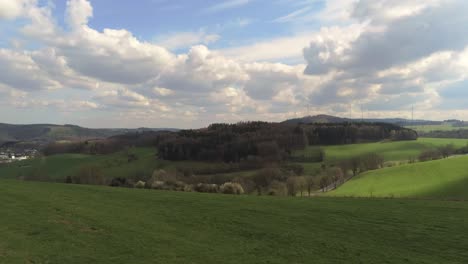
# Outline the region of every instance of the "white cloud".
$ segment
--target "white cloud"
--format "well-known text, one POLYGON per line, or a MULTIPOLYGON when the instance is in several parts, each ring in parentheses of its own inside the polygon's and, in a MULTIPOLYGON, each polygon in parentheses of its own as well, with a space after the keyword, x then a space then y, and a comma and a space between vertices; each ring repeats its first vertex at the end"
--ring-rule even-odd
POLYGON ((154 91, 157 95, 164 96, 168 96, 174 94, 174 91, 171 90, 166 88, 160 87, 156 87, 152 89, 154 90, 154 91))
POLYGON ((221 2, 208 7, 204 9, 204 13, 214 13, 230 9, 235 8, 248 4, 251 1, 249 0, 225 0, 221 2))
POLYGON ((228 57, 243 61, 251 62, 258 61, 275 61, 286 60, 303 61, 302 49, 309 44, 311 39, 313 38, 314 32, 306 32, 288 37, 281 37, 259 41, 243 46, 221 49, 217 51, 228 57))
POLYGON ((200 44, 209 44, 214 43, 220 39, 220 35, 216 34, 209 34, 201 30, 197 32, 178 32, 166 35, 158 36, 156 43, 162 46, 171 50, 176 50, 181 48, 185 48, 200 44))
POLYGON ((69 26, 73 28, 81 27, 82 26, 87 25, 88 21, 93 15, 93 9, 90 3, 86 0, 69 0, 67 3, 66 20, 69 26))
POLYGON ((94 110, 99 108, 99 105, 97 103, 89 101, 73 100, 58 99, 54 100, 40 99, 42 100, 34 99, 24 99, 19 100, 12 100, 11 103, 14 106, 18 108, 32 109, 33 108, 50 108, 62 112, 88 111, 94 110))
POLYGON ((305 6, 307 7, 303 7, 288 14, 275 19, 272 21, 275 22, 282 23, 289 22, 293 21, 307 13, 312 9, 310 6, 305 6))
MULTIPOLYGON (((173 126, 202 126, 212 122, 252 119, 278 120, 308 113, 306 105, 311 105, 310 113, 324 113, 347 115, 351 110, 357 112, 361 103, 373 117, 397 114, 412 105, 432 114, 447 102, 441 94, 447 86, 468 79, 468 30, 464 26, 468 21, 463 12, 466 4, 459 1, 442 0, 438 1, 359 1, 353 5, 351 0, 340 8, 337 0, 327 0, 326 8, 314 17, 327 26, 290 36, 260 41, 249 45, 214 51, 203 45, 216 41, 219 36, 201 31, 168 35, 157 44, 142 41, 125 29, 105 29, 98 31, 87 24, 93 13, 91 4, 84 0, 68 2, 66 16, 69 28, 62 28, 56 24, 49 7, 27 6, 13 16, 26 18, 29 23, 21 28, 22 34, 38 43, 39 48, 29 51, 0 49, 0 91, 3 103, 19 107, 40 107, 61 110, 66 107, 80 111, 103 111, 110 123, 120 119, 125 124, 159 124, 159 119, 173 126), (70 99, 62 97, 69 89, 85 89, 82 96, 70 99), (166 48, 176 49, 188 47, 188 53, 175 54, 166 48), (278 61, 298 62, 294 65, 287 65, 278 61), (60 94, 50 92, 60 88, 60 94), (322 18, 325 14, 333 14, 326 19, 322 18)), ((219 4, 218 10, 247 4, 248 0, 219 4)), ((300 14, 288 15, 281 20, 292 19, 300 14)), ((454 109, 460 115, 468 112, 454 109)))
POLYGON ((0 19, 13 19, 18 17, 22 15, 25 11, 25 9, 34 4, 35 4, 35 0, 0 0, 0 19))
POLYGON ((5 49, 0 49, 0 83, 2 83, 16 89, 29 91, 34 90, 61 88, 61 84, 55 80, 42 68, 33 60, 30 53, 25 52, 21 53, 5 49))
POLYGON ((69 66, 74 70, 84 75, 108 82, 131 84, 136 84, 145 82, 157 77, 163 71, 171 67, 174 60, 174 55, 161 47, 137 40, 130 32, 123 30, 104 29, 102 33, 83 25, 78 31, 71 33, 68 39, 57 44, 59 54, 65 57, 69 66))
POLYGON ((305 50, 304 55, 308 63, 305 73, 318 76, 325 74, 337 74, 331 81, 324 84, 309 97, 313 104, 341 104, 344 108, 346 104, 362 104, 377 115, 383 112, 390 112, 396 109, 409 109, 412 105, 428 110, 436 108, 442 101, 437 91, 449 83, 466 78, 466 71, 463 67, 463 51, 468 45, 468 29, 464 26, 468 21, 462 10, 466 9, 466 3, 459 1, 374 1, 360 0, 352 7, 348 15, 341 18, 356 22, 354 30, 345 30, 344 26, 334 27, 334 31, 321 31, 305 50))

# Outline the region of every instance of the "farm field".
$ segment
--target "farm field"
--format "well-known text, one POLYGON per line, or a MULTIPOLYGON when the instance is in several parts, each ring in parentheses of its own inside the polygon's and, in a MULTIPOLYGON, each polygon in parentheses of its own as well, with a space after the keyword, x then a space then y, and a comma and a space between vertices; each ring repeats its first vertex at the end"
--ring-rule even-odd
MULTIPOLYGON (((425 149, 452 144, 456 147, 462 147, 468 145, 468 139, 462 139, 424 138, 420 138, 415 141, 395 141, 371 143, 351 144, 347 145, 325 146, 323 148, 325 152, 325 161, 331 162, 339 160, 348 159, 353 157, 370 153, 378 153, 384 156, 386 161, 394 161, 407 160, 412 157, 416 158, 425 149)), ((311 146, 302 151, 295 152, 295 155, 315 155, 317 147, 311 146)))
MULTIPOLYGON (((200 172, 221 171, 228 171, 225 167, 229 165, 221 163, 185 161, 177 162, 166 161, 156 158, 156 150, 152 148, 134 148, 129 151, 137 157, 129 163, 127 153, 121 152, 105 155, 62 154, 7 164, 0 165, 0 178, 18 178, 34 174, 38 179, 45 175, 48 180, 63 182, 66 177, 74 175, 83 167, 95 166, 106 178, 139 176, 143 175, 150 176, 155 169, 164 169, 169 170, 177 168, 200 172)), ((464 146, 468 143, 467 139, 447 139, 421 138, 416 141, 406 141, 356 144, 324 147, 326 162, 332 162, 374 152, 382 154, 386 161, 393 161, 406 160, 412 157, 417 157, 421 151, 428 148, 450 144, 460 147, 464 146)), ((320 163, 300 162, 306 175, 315 175, 320 169, 320 163)), ((255 170, 230 173, 215 173, 221 177, 228 179, 252 175, 255 170)), ((295 155, 307 154, 316 152, 317 147, 309 147, 305 150, 296 152, 295 155)))
POLYGON ((446 159, 426 162, 422 162, 377 170, 364 173, 352 179, 337 189, 326 194, 327 196, 382 197, 407 197, 422 198, 445 199, 468 199, 468 174, 467 170, 468 156, 461 156, 446 159))
POLYGON ((121 152, 108 155, 94 155, 72 154, 63 154, 37 158, 29 160, 7 164, 0 166, 0 176, 3 178, 16 178, 32 174, 37 175, 47 175, 48 180, 61 180, 76 173, 83 166, 97 166, 101 169, 103 174, 107 176, 115 175, 117 177, 134 173, 150 173, 150 167, 158 165, 154 163, 155 150, 150 148, 134 149, 134 153, 138 158, 136 161, 129 163, 126 156, 121 152))
POLYGON ((468 257, 468 235, 465 231, 468 227, 468 203, 462 202, 390 199, 314 198, 286 198, 171 192, 77 185, 0 180, 0 213, 9 217, 0 217, 0 263, 229 263, 383 263, 445 263, 464 263, 468 257))
MULTIPOLYGON (((167 161, 156 158, 156 150, 153 148, 133 148, 129 152, 136 156, 135 160, 128 162, 128 153, 121 152, 105 155, 62 154, 44 157, 23 161, 0 165, 0 178, 7 178, 14 179, 32 175, 39 180, 43 180, 63 182, 66 177, 78 173, 81 168, 86 167, 94 167, 98 169, 103 176, 109 179, 117 177, 150 176, 155 169, 160 169, 171 170, 176 168, 190 170, 197 172, 202 172, 219 171, 227 170, 226 168, 227 164, 222 163, 186 161, 181 162, 167 161)), ((219 177, 231 178, 250 175, 256 171, 242 171, 230 173, 218 173, 219 177)))
POLYGON ((456 127, 451 125, 453 124, 449 123, 443 123, 445 124, 437 125, 422 125, 406 126, 404 127, 412 129, 418 132, 422 132, 441 131, 447 131, 454 130, 463 129, 463 127, 456 127))

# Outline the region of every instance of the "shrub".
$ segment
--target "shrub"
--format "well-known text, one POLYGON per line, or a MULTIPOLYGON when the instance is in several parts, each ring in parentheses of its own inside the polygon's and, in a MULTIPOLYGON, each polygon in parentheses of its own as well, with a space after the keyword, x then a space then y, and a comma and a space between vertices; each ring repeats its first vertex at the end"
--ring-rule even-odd
POLYGON ((194 189, 196 192, 211 193, 216 193, 220 190, 219 189, 218 185, 214 184, 210 184, 200 183, 196 185, 195 185, 194 189))
POLYGON ((187 183, 184 187, 183 191, 186 192, 192 192, 193 190, 193 186, 188 184, 187 183))
POLYGON ((127 178, 121 177, 116 177, 118 178, 113 178, 111 181, 110 186, 115 187, 133 187, 134 184, 129 180, 127 178))
POLYGON ((184 182, 180 181, 177 181, 171 185, 171 190, 178 191, 184 191, 185 189, 186 184, 184 182))
POLYGON ((155 181, 150 182, 152 183, 147 182, 147 185, 149 188, 161 190, 165 189, 165 183, 162 181, 155 180, 155 181))
POLYGON ((382 155, 375 153, 370 153, 361 157, 361 171, 370 170, 375 170, 383 167, 384 162, 384 158, 382 155))
POLYGON ((331 179, 329 175, 325 174, 323 175, 322 175, 319 181, 319 185, 322 190, 322 192, 323 192, 327 191, 327 187, 331 184, 331 179))
POLYGON ((258 193, 260 195, 262 189, 268 187, 274 180, 281 181, 285 181, 287 177, 287 173, 285 173, 279 169, 277 168, 272 167, 270 168, 265 168, 255 173, 251 179, 254 183, 258 193))
POLYGON ((298 177, 289 177, 286 182, 287 189, 288 195, 292 196, 296 196, 297 193, 299 189, 299 186, 298 177))
POLYGON ((154 171, 150 180, 151 181, 162 181, 168 183, 175 183, 177 180, 176 173, 171 171, 169 172, 166 171, 161 169, 162 170, 156 170, 154 171))
POLYGON ((449 145, 442 146, 437 149, 444 158, 446 158, 454 154, 455 152, 455 148, 453 144, 447 144, 449 145))
POLYGON ((303 166, 299 164, 295 164, 291 163, 292 164, 286 164, 281 167, 284 170, 289 171, 295 174, 296 175, 302 175, 304 172, 304 168, 303 166))
POLYGON ((140 189, 145 188, 146 183, 142 181, 138 181, 134 186, 135 188, 139 188, 140 189))
POLYGON ((268 191, 268 195, 279 196, 286 196, 288 193, 287 185, 284 182, 274 181, 270 184, 268 191))
POLYGON ((244 194, 244 190, 242 186, 239 183, 227 182, 220 186, 220 192, 226 194, 244 194))
POLYGON ((249 193, 247 194, 253 193, 256 189, 255 183, 250 179, 248 177, 244 177, 240 176, 242 177, 237 177, 232 180, 232 182, 238 183, 243 187, 244 191, 244 193, 249 193))
POLYGON ((175 172, 167 172, 164 170, 155 170, 152 175, 152 176, 146 183, 146 187, 149 188, 162 190, 166 190, 183 191, 186 189, 186 183, 177 179, 177 176, 175 172))
POLYGON ((419 156, 419 161, 423 162, 426 161, 441 159, 442 158, 442 154, 439 150, 435 149, 430 149, 422 152, 419 156))
POLYGON ((66 180, 70 183, 79 184, 100 185, 107 185, 107 182, 105 178, 102 174, 100 168, 96 166, 82 166, 75 175, 74 174, 71 178, 66 180))

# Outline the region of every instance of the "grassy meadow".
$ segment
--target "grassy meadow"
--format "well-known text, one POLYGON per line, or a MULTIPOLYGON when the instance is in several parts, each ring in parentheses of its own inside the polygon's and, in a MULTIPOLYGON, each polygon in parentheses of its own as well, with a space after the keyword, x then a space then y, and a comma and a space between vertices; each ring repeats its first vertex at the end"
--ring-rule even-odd
MULTIPOLYGON (((417 158, 420 153, 425 150, 428 149, 449 144, 452 144, 456 147, 462 147, 468 145, 468 139, 419 138, 417 141, 394 141, 371 143, 351 144, 347 145, 325 146, 321 147, 325 150, 325 161, 330 162, 339 160, 348 159, 353 157, 371 153, 378 153, 384 156, 386 161, 396 161, 407 160, 411 158, 417 158)), ((294 155, 314 155, 316 151, 317 147, 311 146, 302 151, 297 151, 294 155)))
POLYGON ((98 166, 104 175, 108 176, 117 177, 138 173, 151 173, 154 167, 160 166, 164 166, 164 160, 159 163, 155 163, 155 150, 150 148, 140 148, 132 150, 138 159, 129 163, 126 155, 122 152, 106 155, 63 154, 37 158, 29 160, 7 164, 0 166, 0 175, 4 178, 17 178, 23 176, 34 174, 44 174, 51 180, 61 180, 76 173, 82 166, 98 166))
POLYGON ((377 170, 364 173, 350 180, 336 190, 326 194, 330 196, 379 197, 408 197, 421 198, 444 199, 459 199, 468 200, 468 173, 467 168, 468 156, 460 156, 434 161, 422 162, 377 170))
POLYGON ((468 127, 464 126, 454 126, 454 123, 448 122, 443 122, 442 124, 438 125, 414 125, 406 126, 404 127, 412 129, 418 132, 423 132, 442 131, 450 131, 454 130, 467 129, 468 127))
MULTIPOLYGON (((128 162, 128 153, 122 152, 106 155, 63 154, 44 157, 8 164, 0 165, 0 178, 18 178, 29 175, 47 175, 47 180, 62 181, 67 177, 75 174, 84 166, 96 166, 104 176, 110 179, 117 177, 128 177, 140 175, 150 175, 156 169, 162 169, 171 170, 177 168, 191 170, 195 172, 212 171, 221 171, 215 174, 227 179, 238 177, 251 176, 256 170, 225 173, 227 164, 218 163, 186 161, 176 162, 157 159, 155 148, 134 148, 129 151, 136 156, 135 160, 128 162)), ((448 139, 420 138, 416 141, 404 141, 369 143, 332 146, 324 146, 326 162, 332 162, 370 153, 379 153, 383 155, 386 161, 402 161, 417 156, 426 149, 449 144, 453 144, 457 147, 465 146, 468 142, 466 139, 448 139)), ((304 168, 305 175, 316 175, 320 170, 321 163, 299 162, 304 168)), ((318 147, 311 146, 303 151, 298 151, 293 155, 315 155, 318 147)))
POLYGON ((418 132, 422 132, 441 131, 446 131, 462 129, 460 127, 456 127, 454 126, 450 123, 443 123, 439 125, 420 125, 406 126, 404 127, 412 129, 418 132))
POLYGON ((214 194, 186 193, 76 185, 0 180, 1 215, 0 220, 0 263, 180 263, 405 263, 464 263, 468 258, 468 235, 465 231, 468 227, 468 203, 460 202, 393 199, 299 198, 285 198, 261 196, 237 196, 214 194))
MULTIPOLYGON (((104 177, 111 179, 116 177, 149 176, 157 169, 174 170, 177 168, 182 170, 186 169, 196 171, 226 171, 227 164, 189 161, 177 162, 158 159, 156 155, 156 149, 152 148, 132 148, 131 150, 105 155, 62 154, 42 157, 24 161, 7 164, 0 164, 0 178, 19 178, 30 175, 37 175, 39 179, 41 175, 45 175, 47 180, 63 182, 66 177, 74 175, 79 172, 80 168, 93 166, 97 168, 104 177), (137 158, 129 162, 128 160, 128 152, 132 153, 137 158)), ((243 171, 228 173, 217 173, 218 177, 232 178, 252 175, 256 170, 250 171, 243 171)))

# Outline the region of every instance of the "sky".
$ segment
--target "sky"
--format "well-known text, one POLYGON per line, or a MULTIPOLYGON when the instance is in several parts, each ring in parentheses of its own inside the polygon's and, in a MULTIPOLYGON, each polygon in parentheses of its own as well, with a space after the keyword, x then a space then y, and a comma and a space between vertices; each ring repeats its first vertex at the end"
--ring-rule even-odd
POLYGON ((254 120, 276 121, 316 114, 327 114, 345 117, 391 117, 410 118, 414 107, 414 118, 434 120, 455 119, 468 120, 468 1, 462 0, 141 0, 0 0, 0 122, 17 124, 38 123, 73 124, 89 127, 154 127, 199 128, 212 123, 254 120))

